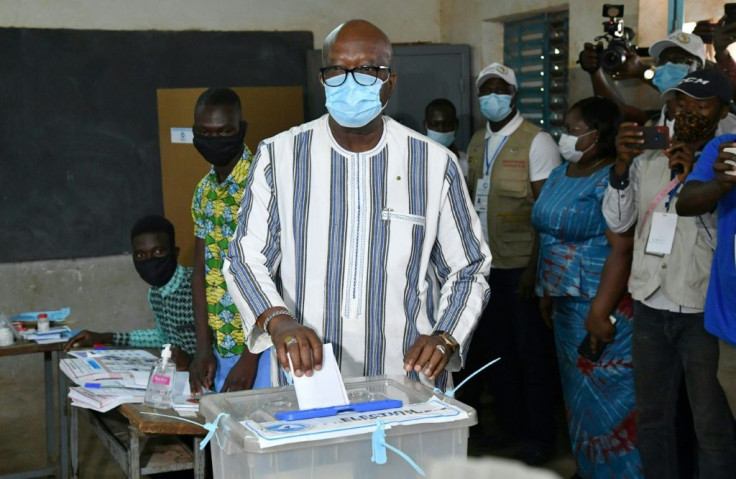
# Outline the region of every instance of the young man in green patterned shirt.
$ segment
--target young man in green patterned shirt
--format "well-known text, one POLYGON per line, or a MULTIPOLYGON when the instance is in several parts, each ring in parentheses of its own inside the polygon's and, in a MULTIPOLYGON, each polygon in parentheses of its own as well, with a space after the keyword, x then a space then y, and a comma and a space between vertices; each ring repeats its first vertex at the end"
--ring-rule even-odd
POLYGON ((244 142, 247 125, 242 119, 240 98, 229 88, 210 88, 200 96, 195 107, 194 146, 206 161, 212 165, 210 172, 197 184, 192 203, 192 215, 194 223, 195 243, 194 273, 192 281, 192 289, 197 339, 197 352, 190 366, 190 383, 193 394, 214 386, 216 391, 223 392, 270 386, 270 360, 265 353, 259 364, 259 355, 250 353, 246 347, 240 314, 230 297, 222 273, 222 269, 228 246, 237 226, 237 215, 251 163, 251 154, 244 142), (257 375, 259 368, 264 369, 265 373, 257 375))
POLYGON ((148 294, 148 300, 153 313, 156 328, 137 330, 126 333, 100 333, 84 330, 66 343, 65 351, 69 351, 72 347, 90 347, 96 344, 112 344, 118 346, 126 346, 161 349, 164 344, 172 344, 172 355, 179 369, 186 370, 196 349, 196 343, 191 288, 192 268, 185 268, 177 263, 179 249, 176 245, 174 227, 167 219, 161 216, 147 216, 137 221, 131 231, 131 238, 134 265, 142 279, 151 285, 148 294))

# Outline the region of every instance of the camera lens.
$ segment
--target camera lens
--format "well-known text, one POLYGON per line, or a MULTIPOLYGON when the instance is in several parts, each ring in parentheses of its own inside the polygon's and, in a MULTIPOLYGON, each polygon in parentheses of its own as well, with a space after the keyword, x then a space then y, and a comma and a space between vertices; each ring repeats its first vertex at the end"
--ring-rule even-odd
POLYGON ((603 70, 607 72, 612 72, 617 70, 626 62, 626 50, 625 46, 611 42, 606 49, 601 52, 600 59, 600 65, 603 70))

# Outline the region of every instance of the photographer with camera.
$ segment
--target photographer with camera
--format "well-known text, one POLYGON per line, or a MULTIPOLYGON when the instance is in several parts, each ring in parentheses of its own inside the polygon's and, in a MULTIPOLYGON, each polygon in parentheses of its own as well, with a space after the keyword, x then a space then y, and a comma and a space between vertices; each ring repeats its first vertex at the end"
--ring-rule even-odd
MULTIPOLYGON (((705 64, 705 47, 701 37, 676 30, 663 39, 656 42, 649 47, 649 53, 654 60, 654 68, 645 64, 633 48, 627 51, 625 59, 615 71, 605 72, 600 61, 601 55, 593 44, 587 43, 579 58, 580 66, 590 74, 595 94, 612 100, 618 104, 624 114, 625 119, 640 124, 667 126, 672 137, 675 117, 679 108, 673 96, 667 99, 659 114, 648 120, 645 112, 632 105, 626 105, 608 78, 623 79, 638 78, 661 92, 673 87, 688 74, 702 69, 705 64)), ((736 116, 729 114, 719 122, 715 135, 736 131, 736 116)))
POLYGON ((635 35, 632 29, 623 25, 623 5, 604 4, 602 15, 610 20, 603 22, 604 34, 595 38, 597 44, 585 43, 584 49, 580 52, 578 62, 584 71, 590 74, 595 96, 603 97, 615 102, 622 112, 625 121, 633 121, 642 125, 648 120, 645 112, 637 107, 625 104, 623 99, 610 81, 627 78, 642 78, 644 73, 651 67, 641 62, 641 58, 637 55, 635 46, 631 43, 635 35), (608 45, 604 47, 602 40, 608 40, 608 45))

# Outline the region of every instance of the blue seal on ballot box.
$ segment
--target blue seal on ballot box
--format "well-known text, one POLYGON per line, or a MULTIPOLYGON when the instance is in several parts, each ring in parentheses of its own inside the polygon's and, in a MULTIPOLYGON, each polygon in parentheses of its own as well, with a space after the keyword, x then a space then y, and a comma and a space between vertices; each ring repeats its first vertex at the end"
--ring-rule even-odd
POLYGON ((285 423, 281 424, 276 424, 267 426, 263 429, 273 432, 286 433, 290 433, 299 432, 310 428, 310 426, 305 424, 293 423, 285 423))

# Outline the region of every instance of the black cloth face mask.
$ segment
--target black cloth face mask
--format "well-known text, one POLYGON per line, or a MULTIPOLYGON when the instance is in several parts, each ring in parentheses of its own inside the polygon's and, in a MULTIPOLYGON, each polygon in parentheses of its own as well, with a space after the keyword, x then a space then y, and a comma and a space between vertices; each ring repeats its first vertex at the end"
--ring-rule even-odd
POLYGON ((202 157, 211 164, 217 167, 225 166, 236 157, 241 157, 244 149, 244 137, 246 133, 246 123, 242 120, 239 124, 239 131, 235 135, 227 136, 204 136, 195 134, 193 138, 193 144, 202 157))
POLYGON ((174 274, 177 266, 177 256, 172 253, 163 257, 156 257, 141 261, 134 261, 134 267, 142 279, 147 283, 155 287, 160 287, 165 285, 170 281, 174 274))

